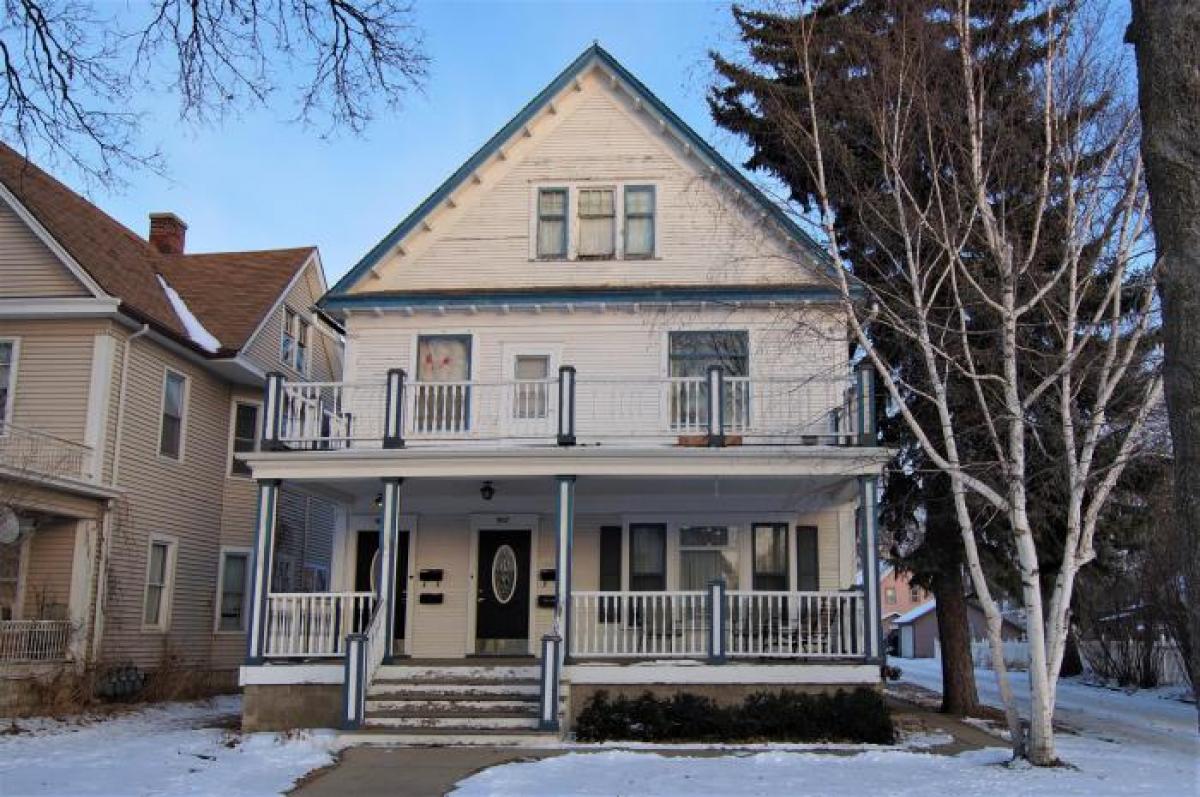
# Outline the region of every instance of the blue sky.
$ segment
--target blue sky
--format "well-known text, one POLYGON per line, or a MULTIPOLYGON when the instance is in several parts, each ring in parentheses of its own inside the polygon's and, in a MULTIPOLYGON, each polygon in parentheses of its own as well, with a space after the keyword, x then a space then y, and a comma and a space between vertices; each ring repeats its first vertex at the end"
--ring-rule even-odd
POLYGON ((424 96, 415 95, 399 114, 380 115, 361 138, 344 133, 324 141, 318 132, 285 122, 292 108, 284 106, 198 129, 178 123, 176 105, 165 99, 155 107, 142 130, 147 143, 159 145, 169 166, 168 178, 144 173, 131 175, 127 186, 116 192, 93 191, 90 198, 133 230, 144 236, 149 211, 175 211, 189 224, 188 249, 193 252, 319 245, 331 284, 589 44, 596 39, 702 134, 726 154, 737 145, 712 125, 703 100, 711 72, 705 60, 709 48, 731 46, 731 22, 728 3, 673 2, 553 3, 459 3, 415 0, 432 65, 424 96))

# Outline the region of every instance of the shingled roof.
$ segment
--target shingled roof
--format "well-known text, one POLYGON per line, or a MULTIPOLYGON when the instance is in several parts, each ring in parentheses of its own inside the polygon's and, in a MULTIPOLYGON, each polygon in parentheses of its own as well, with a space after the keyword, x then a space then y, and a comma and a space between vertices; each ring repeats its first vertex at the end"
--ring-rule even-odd
POLYGON ((121 310, 209 357, 229 357, 239 352, 298 272, 315 252, 315 247, 239 252, 162 255, 145 240, 6 145, 0 143, 0 181, 104 291, 121 301, 121 310), (164 289, 160 276, 177 292, 193 316, 221 343, 215 352, 199 344, 164 289))

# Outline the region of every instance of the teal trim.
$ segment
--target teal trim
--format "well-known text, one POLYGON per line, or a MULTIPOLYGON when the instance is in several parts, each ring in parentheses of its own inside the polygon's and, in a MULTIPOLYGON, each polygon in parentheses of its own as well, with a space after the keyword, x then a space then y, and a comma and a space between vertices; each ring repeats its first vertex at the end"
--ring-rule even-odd
POLYGON ((825 251, 785 212, 768 198, 738 169, 724 158, 609 53, 596 43, 586 49, 414 210, 370 250, 329 292, 320 302, 321 308, 335 306, 331 300, 339 299, 429 214, 493 155, 576 77, 595 62, 599 62, 610 70, 667 122, 672 125, 693 148, 717 167, 768 214, 830 274, 835 267, 825 251))

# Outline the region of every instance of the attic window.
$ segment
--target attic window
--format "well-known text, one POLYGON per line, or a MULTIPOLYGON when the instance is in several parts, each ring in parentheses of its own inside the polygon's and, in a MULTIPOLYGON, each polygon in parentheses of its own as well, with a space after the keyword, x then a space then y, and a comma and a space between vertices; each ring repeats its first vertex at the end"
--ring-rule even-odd
POLYGON ((579 230, 578 255, 581 259, 586 258, 604 259, 613 257, 615 253, 615 192, 611 189, 580 189, 579 194, 579 230))
POLYGON ((542 258, 566 259, 567 255, 567 190, 563 188, 539 189, 538 201, 537 257, 542 258))
POLYGON ((309 362, 310 332, 310 324, 289 308, 285 308, 284 319, 281 342, 281 362, 302 374, 307 374, 309 362))

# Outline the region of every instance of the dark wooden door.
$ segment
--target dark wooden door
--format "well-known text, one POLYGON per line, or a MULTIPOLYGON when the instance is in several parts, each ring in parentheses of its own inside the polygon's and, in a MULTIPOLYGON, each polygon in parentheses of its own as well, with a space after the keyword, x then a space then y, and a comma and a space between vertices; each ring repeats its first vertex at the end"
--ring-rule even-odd
MULTIPOLYGON (((405 639, 408 592, 409 550, 409 531, 401 530, 399 534, 395 580, 396 610, 394 621, 394 635, 396 639, 405 639)), ((371 591, 373 587, 372 573, 379 565, 375 558, 379 548, 379 532, 372 530, 358 531, 355 566, 355 591, 371 591)))
POLYGON ((529 530, 481 530, 479 534, 477 575, 478 587, 476 624, 477 650, 481 652, 526 652, 529 631, 530 559, 531 534, 529 530), (522 644, 502 644, 502 640, 519 640, 522 644))

